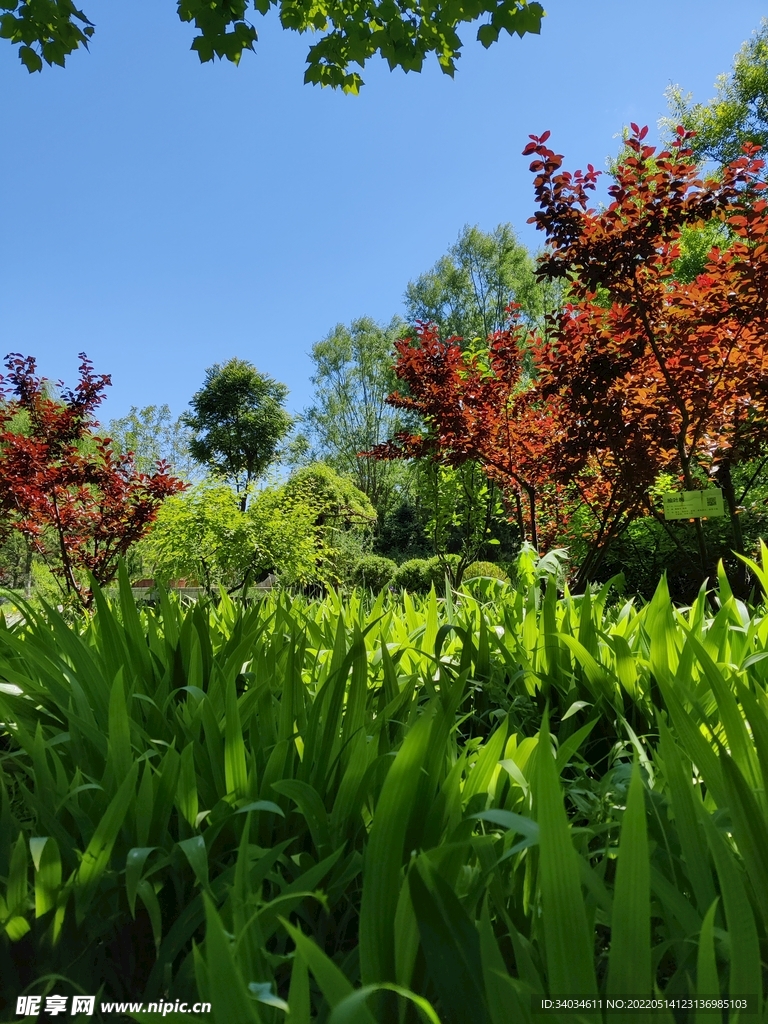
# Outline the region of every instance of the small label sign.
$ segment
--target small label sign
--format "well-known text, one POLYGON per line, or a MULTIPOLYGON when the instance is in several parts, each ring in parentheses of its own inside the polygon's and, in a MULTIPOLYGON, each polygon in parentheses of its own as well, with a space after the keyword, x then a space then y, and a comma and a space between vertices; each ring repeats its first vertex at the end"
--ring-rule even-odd
POLYGON ((663 494, 663 505, 665 518, 670 520, 725 516, 725 511, 722 492, 718 487, 705 490, 686 491, 663 494))

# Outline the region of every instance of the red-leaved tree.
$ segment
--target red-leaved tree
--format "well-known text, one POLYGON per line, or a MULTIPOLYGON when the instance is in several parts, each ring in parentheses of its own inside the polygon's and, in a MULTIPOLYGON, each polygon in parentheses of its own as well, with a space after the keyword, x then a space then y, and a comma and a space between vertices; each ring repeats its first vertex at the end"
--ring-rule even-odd
MULTIPOLYGON (((732 521, 734 548, 743 554, 743 540, 731 469, 736 462, 755 455, 757 445, 768 439, 768 204, 764 198, 763 165, 755 146, 745 146, 744 155, 724 168, 721 177, 702 180, 688 143, 692 134, 680 128, 671 149, 658 153, 644 142, 648 129, 635 126, 615 170, 607 207, 591 208, 589 196, 599 175, 592 167, 574 174, 561 170, 562 158, 547 146, 548 135, 533 137, 523 154, 536 156, 531 165, 539 210, 531 220, 547 235, 547 249, 538 272, 568 282, 569 300, 539 358, 541 396, 558 402, 561 414, 558 473, 573 474, 595 460, 614 476, 625 506, 659 515, 647 493, 661 469, 676 473, 686 490, 702 486, 710 476, 722 487, 732 521), (715 218, 726 224, 728 242, 710 251, 704 271, 691 281, 680 280, 675 271, 683 228, 704 225, 715 218)), ((710 569, 700 521, 696 521, 703 573, 710 569)))
POLYGON ((441 340, 434 326, 421 324, 414 337, 398 341, 395 372, 406 388, 389 396, 390 404, 416 413, 426 426, 420 434, 402 433, 369 453, 380 458, 430 458, 456 467, 470 459, 480 464, 490 480, 500 487, 512 520, 516 522, 521 537, 542 548, 574 539, 594 544, 613 532, 626 510, 615 500, 613 480, 591 459, 568 479, 556 469, 560 458, 561 414, 559 397, 544 397, 537 385, 538 340, 529 334, 512 306, 508 328, 489 337, 487 347, 464 347, 460 338, 441 340))
POLYGON ((54 397, 47 382, 37 376, 35 359, 12 353, 6 359, 7 374, 0 376, 0 536, 18 530, 44 559, 60 581, 64 591, 88 605, 91 599, 86 570, 102 585, 115 577, 119 558, 147 531, 165 497, 184 488, 183 482, 169 475, 162 463, 152 475, 136 473, 131 455, 115 455, 109 439, 96 434, 93 413, 103 399, 104 388, 111 383, 109 375, 94 375, 91 362, 81 353, 80 378, 74 390, 63 389, 60 397, 54 397))
MULTIPOLYGON (((547 234, 547 249, 538 269, 541 276, 564 279, 567 302, 549 326, 546 339, 528 336, 517 322, 488 340, 488 350, 463 350, 460 339, 441 341, 429 325, 397 345, 396 373, 408 390, 391 396, 390 403, 419 413, 426 426, 423 435, 403 435, 374 450, 379 457, 429 457, 455 464, 474 458, 503 489, 523 535, 539 545, 585 541, 577 584, 596 573, 609 545, 637 514, 661 515, 648 495, 661 470, 679 474, 681 485, 692 490, 713 477, 723 488, 732 521, 735 550, 744 551, 731 467, 768 438, 768 205, 763 197, 762 163, 751 146, 717 178, 701 179, 689 146, 690 134, 680 128, 674 146, 659 154, 644 142, 648 130, 634 126, 608 192, 611 204, 596 210, 589 205, 600 172, 563 172, 562 158, 546 145, 550 133, 533 139, 523 152, 536 158, 531 165, 539 210, 531 220, 547 234), (690 282, 675 276, 682 229, 706 224, 717 218, 726 225, 729 244, 711 249, 704 272, 690 282)), ((701 524, 697 521, 702 573, 710 569, 701 524)))

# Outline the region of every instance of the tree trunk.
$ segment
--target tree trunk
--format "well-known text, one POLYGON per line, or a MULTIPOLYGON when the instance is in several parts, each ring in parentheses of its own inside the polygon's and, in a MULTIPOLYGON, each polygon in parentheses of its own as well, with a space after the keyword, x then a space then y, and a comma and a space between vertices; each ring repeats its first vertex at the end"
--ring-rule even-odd
MULTIPOLYGON (((725 458, 719 463, 717 473, 717 480, 723 491, 723 495, 729 512, 730 522, 734 546, 734 552, 743 556, 746 554, 745 550, 744 539, 736 495, 731 472, 731 462, 729 458, 725 458)), ((740 560, 739 561, 733 588, 736 595, 744 599, 747 595, 747 568, 744 562, 740 560)))
POLYGON ((26 547, 26 555, 24 571, 25 595, 25 600, 30 601, 32 594, 32 573, 33 551, 30 543, 27 540, 26 547))
POLYGON ((536 516, 535 491, 534 487, 526 486, 525 489, 528 497, 530 510, 530 524, 531 544, 538 553, 538 536, 536 516))
MULTIPOLYGON (((700 557, 700 570, 702 582, 707 579, 711 572, 711 567, 709 563, 709 557, 701 519, 697 517, 694 520, 694 525, 700 557)), ((694 480, 690 471, 690 458, 685 455, 681 449, 680 454, 683 472, 684 484, 688 491, 692 491, 696 489, 694 480)))

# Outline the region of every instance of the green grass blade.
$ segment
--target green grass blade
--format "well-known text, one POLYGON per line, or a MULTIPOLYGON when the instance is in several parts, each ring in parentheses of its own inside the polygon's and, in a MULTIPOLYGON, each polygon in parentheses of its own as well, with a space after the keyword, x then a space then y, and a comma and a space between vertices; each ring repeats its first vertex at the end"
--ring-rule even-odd
POLYGON ((139 882, 137 889, 137 893, 147 911, 149 917, 154 939, 156 955, 159 950, 162 940, 162 913, 157 896, 152 886, 148 880, 144 879, 139 882))
POLYGON ((658 678, 659 685, 670 713, 671 723, 678 735, 682 747, 689 758, 699 769, 713 798, 718 806, 727 806, 727 799, 722 777, 722 771, 717 755, 679 699, 675 691, 674 685, 658 678))
MULTIPOLYGON (((180 764, 180 756, 174 748, 170 747, 165 754, 158 768, 155 778, 156 789, 154 794, 153 807, 148 839, 150 845, 161 845, 165 838, 165 833, 173 806, 176 798, 180 764)), ((204 707, 208 705, 206 701, 204 707)))
POLYGON ((462 795, 462 801, 465 805, 474 794, 487 791, 490 784, 495 770, 502 756, 508 732, 508 719, 505 719, 497 728, 481 749, 466 781, 462 795))
POLYGON ((637 762, 634 764, 621 830, 611 924, 611 944, 607 988, 607 994, 618 996, 625 994, 644 996, 652 994, 650 906, 650 875, 648 843, 646 825, 644 787, 637 762))
POLYGON ((394 983, 382 983, 377 985, 373 985, 357 990, 337 1004, 329 1017, 329 1024, 370 1024, 371 1018, 366 1002, 369 997, 377 992, 390 991, 411 1002, 417 1009, 421 1019, 429 1024, 441 1024, 440 1019, 429 1001, 405 988, 394 983))
POLYGON ((196 774, 194 760, 195 744, 191 742, 183 749, 180 759, 180 766, 175 803, 181 815, 191 826, 195 828, 199 807, 199 803, 196 774))
POLYGON ((361 974, 364 985, 386 981, 395 981, 394 922, 400 888, 406 831, 418 790, 422 768, 428 749, 431 725, 430 717, 424 714, 407 735, 387 775, 376 808, 366 851, 359 928, 361 974))
MULTIPOLYGON (((762 997, 762 975, 759 940, 754 916, 734 854, 702 807, 701 815, 718 874, 730 943, 730 962, 729 995, 762 997)), ((758 1015, 743 1014, 739 1021, 758 1021, 758 1015)))
POLYGON ((42 839, 30 839, 30 850, 35 868, 35 915, 38 919, 56 906, 57 898, 61 888, 62 876, 62 866, 60 853, 56 841, 50 837, 42 839))
MULTIPOLYGON (((353 987, 341 970, 317 945, 300 930, 281 917, 281 923, 293 941, 298 952, 303 958, 313 975, 326 1001, 332 1009, 353 993, 353 987)), ((367 1024, 372 1024, 373 1018, 369 1017, 367 1024)))
POLYGON ((147 858, 158 847, 139 847, 130 849, 126 858, 125 877, 126 893, 131 914, 135 914, 135 901, 137 888, 139 884, 147 858))
POLYGON ((701 798, 695 793, 689 769, 686 777, 682 759, 661 714, 656 714, 660 740, 660 748, 677 828, 677 833, 698 908, 700 912, 711 905, 715 897, 706 841, 701 832, 701 826, 696 804, 701 798))
POLYGON ((237 798, 242 799, 248 795, 248 781, 246 753, 239 713, 236 689, 234 680, 228 680, 226 688, 225 738, 224 747, 224 761, 226 794, 234 793, 237 798))
POLYGON ((312 786, 300 780, 290 779, 284 779, 273 783, 272 788, 278 793, 288 797, 296 803, 308 826, 315 846, 320 856, 325 857, 330 851, 330 836, 327 812, 320 796, 312 786))
POLYGON ((745 686, 741 685, 738 689, 739 698, 750 725, 761 776, 760 789, 762 789, 762 801, 764 809, 768 809, 768 713, 766 713, 765 705, 761 706, 757 699, 745 686))
POLYGON ((734 760, 723 750, 720 757, 732 826, 732 831, 752 884, 762 914, 764 925, 768 925, 768 826, 755 797, 734 760))
POLYGON ((19 834, 11 856, 9 876, 7 881, 6 898, 7 911, 11 915, 15 912, 25 912, 28 892, 28 860, 26 840, 24 834, 19 834))
POLYGON ((250 995, 237 965, 218 913, 211 899, 204 895, 206 925, 205 952, 207 976, 214 1020, 217 1024, 261 1024, 261 1018, 256 1004, 250 995))
POLYGON ((440 996, 443 1014, 447 1020, 459 1024, 470 1020, 479 1024, 486 1024, 487 1018, 482 982, 483 976, 479 937, 473 923, 466 914, 453 891, 440 875, 429 870, 427 862, 422 859, 411 868, 408 875, 410 893, 429 973, 440 996))
POLYGON ((138 764, 134 763, 103 815, 85 851, 77 873, 75 888, 76 911, 78 920, 83 920, 100 879, 107 869, 114 845, 130 804, 130 799, 134 792, 138 770, 138 764))
POLYGON ((204 838, 200 836, 195 836, 178 842, 178 847, 182 850, 194 873, 196 878, 202 889, 207 889, 209 884, 209 871, 208 854, 204 838))
POLYGON ((754 758, 751 740, 747 731, 745 722, 732 691, 732 685, 725 677, 723 669, 713 661, 702 644, 692 636, 688 636, 687 643, 692 647, 715 697, 723 726, 725 730, 730 751, 737 765, 753 786, 757 781, 754 775, 754 758))
POLYGON ((288 999, 289 1011, 289 1017, 291 1024, 311 1024, 311 1008, 309 982, 307 964, 301 953, 297 951, 294 956, 293 961, 288 999))
MULTIPOLYGON (((719 996, 721 991, 716 961, 714 938, 714 921, 719 901, 719 897, 712 902, 705 916, 700 933, 697 960, 697 980, 696 993, 699 998, 710 998, 719 996)), ((710 1024, 711 1015, 703 1011, 697 1011, 696 1018, 696 1024, 710 1024)))
POLYGON ((509 998, 509 988, 505 980, 507 969, 494 934, 486 898, 483 903, 479 925, 480 947, 485 995, 492 1024, 517 1024, 513 1006, 509 998))
POLYGON ((395 962, 397 983, 404 988, 410 988, 413 978, 413 974, 420 943, 419 930, 411 899, 409 885, 403 885, 400 891, 395 919, 395 962))
POLYGON ((548 973, 549 994, 597 996, 597 987, 594 967, 593 938, 589 930, 581 891, 579 866, 572 841, 550 744, 548 719, 545 715, 536 752, 535 783, 536 806, 540 832, 539 884, 543 910, 543 925, 548 973))
POLYGON ((124 779, 132 766, 133 760, 130 731, 130 720, 126 704, 122 667, 115 676, 112 686, 109 703, 108 746, 108 761, 114 773, 114 779, 118 781, 124 779))

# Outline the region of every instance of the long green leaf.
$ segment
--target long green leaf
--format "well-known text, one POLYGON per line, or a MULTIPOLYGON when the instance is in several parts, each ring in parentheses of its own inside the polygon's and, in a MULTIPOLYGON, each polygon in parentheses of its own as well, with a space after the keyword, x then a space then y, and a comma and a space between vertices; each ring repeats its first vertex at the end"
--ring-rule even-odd
POLYGON ((440 1019, 432 1006, 427 999, 401 986, 391 983, 382 983, 377 985, 373 985, 357 990, 342 1000, 333 1010, 329 1019, 329 1024, 369 1024, 371 1019, 366 1003, 369 997, 377 992, 388 991, 396 994, 412 1003, 419 1012, 421 1019, 426 1021, 430 1024, 441 1024, 440 1019))
MULTIPOLYGON (((700 933, 697 961, 697 983, 696 994, 701 999, 709 999, 719 997, 721 990, 717 967, 714 940, 714 922, 719 900, 719 898, 713 901, 705 916, 700 933)), ((696 1019, 696 1024, 707 1024, 710 1016, 705 1010, 697 1010, 696 1019)))
POLYGON ((55 907, 60 890, 62 879, 62 866, 60 852, 55 839, 48 837, 40 839, 30 838, 30 848, 35 868, 35 915, 38 919, 55 907))
POLYGON ((228 680, 226 694, 225 735, 224 752, 226 794, 234 793, 237 798, 244 798, 248 795, 247 778, 247 768, 245 747, 239 714, 236 690, 234 680, 228 680))
POLYGON ((78 921, 83 920, 101 878, 108 866, 113 848, 129 806, 130 798, 134 791, 138 772, 138 764, 134 763, 103 815, 85 851, 77 873, 75 889, 76 910, 78 921))
POLYGON ((359 931, 361 975, 364 985, 395 980, 394 923, 400 886, 407 826, 417 795, 421 771, 428 749, 431 724, 429 716, 424 714, 409 732, 388 773, 377 804, 365 856, 359 931))
POLYGON ((426 860, 420 859, 410 870, 408 876, 411 899, 429 972, 440 996, 442 1012, 447 1020, 459 1024, 469 1020, 485 1024, 487 1017, 482 981, 482 965, 479 935, 451 889, 438 873, 430 871, 426 860))
POLYGON ((548 718, 545 714, 538 742, 535 777, 535 795, 540 834, 540 879, 549 994, 569 996, 578 995, 593 997, 597 995, 593 950, 594 942, 587 925, 587 919, 581 891, 578 861, 572 842, 550 744, 548 718))
POLYGON ((214 904, 208 896, 204 894, 206 926, 205 951, 208 982, 215 1024, 260 1024, 261 1018, 255 1002, 250 996, 233 955, 231 947, 214 904))
MULTIPOLYGON (((730 942, 730 967, 729 994, 734 997, 762 998, 762 974, 759 941, 754 915, 733 853, 715 827, 707 813, 702 808, 700 812, 719 878, 730 942)), ((757 1021, 760 1015, 744 1014, 739 1017, 739 1021, 757 1021)))
MULTIPOLYGON (((331 1010, 353 993, 353 986, 332 960, 309 938, 299 929, 291 925, 285 919, 280 918, 281 923, 295 943, 297 950, 303 958, 316 980, 331 1010)), ((365 1024, 373 1024, 373 1019, 370 1015, 365 1024)))
POLYGON ((649 854, 645 815, 644 788, 638 765, 634 764, 621 831, 611 925, 611 945, 607 986, 607 995, 625 995, 650 996, 654 990, 651 968, 650 886, 649 854))
POLYGON ((687 775, 683 767, 682 759, 661 714, 657 713, 660 747, 677 827, 677 833, 696 900, 700 913, 711 905, 715 897, 706 841, 702 833, 697 807, 700 797, 695 793, 689 768, 687 775))

